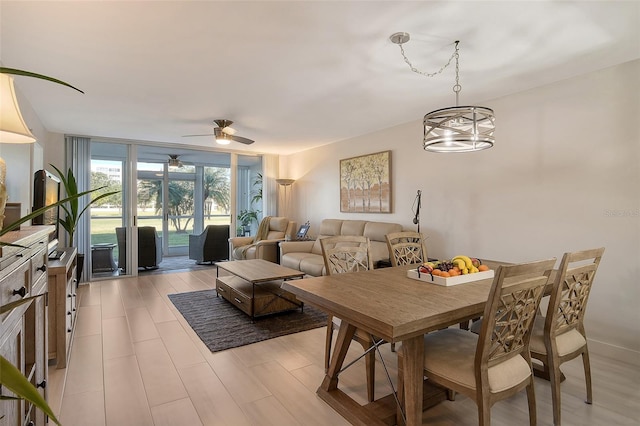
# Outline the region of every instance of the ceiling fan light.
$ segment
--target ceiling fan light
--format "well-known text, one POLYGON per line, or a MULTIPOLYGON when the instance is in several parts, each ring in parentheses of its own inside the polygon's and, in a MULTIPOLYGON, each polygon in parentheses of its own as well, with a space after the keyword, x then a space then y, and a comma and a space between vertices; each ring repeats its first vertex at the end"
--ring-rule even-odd
POLYGON ((495 121, 493 110, 489 108, 477 106, 456 106, 433 111, 423 116, 424 132, 423 147, 425 151, 438 152, 471 152, 483 150, 492 147, 495 141, 494 135, 495 121))
POLYGON ((231 140, 226 137, 224 133, 220 135, 215 137, 216 144, 217 143, 221 145, 229 145, 231 141, 231 140))

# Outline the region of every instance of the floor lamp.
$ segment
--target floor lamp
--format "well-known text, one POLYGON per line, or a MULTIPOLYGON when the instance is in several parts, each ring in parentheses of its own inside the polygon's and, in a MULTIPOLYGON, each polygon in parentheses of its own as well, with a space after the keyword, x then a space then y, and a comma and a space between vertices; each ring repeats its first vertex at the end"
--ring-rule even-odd
POLYGON ((283 216, 288 217, 289 211, 289 205, 288 188, 296 181, 293 179, 276 179, 276 181, 280 186, 284 187, 284 201, 283 216))

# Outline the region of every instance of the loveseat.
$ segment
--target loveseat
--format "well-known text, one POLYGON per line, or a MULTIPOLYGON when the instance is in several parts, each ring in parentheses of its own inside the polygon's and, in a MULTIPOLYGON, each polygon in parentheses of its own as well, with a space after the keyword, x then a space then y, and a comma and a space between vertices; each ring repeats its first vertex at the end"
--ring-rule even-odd
POLYGON ((316 239, 307 241, 296 241, 280 242, 280 265, 298 270, 312 276, 326 275, 320 243, 320 239, 327 236, 350 235, 364 236, 369 238, 374 266, 380 261, 389 259, 389 254, 385 236, 389 233, 402 231, 402 225, 396 223, 356 220, 324 219, 321 223, 316 239))

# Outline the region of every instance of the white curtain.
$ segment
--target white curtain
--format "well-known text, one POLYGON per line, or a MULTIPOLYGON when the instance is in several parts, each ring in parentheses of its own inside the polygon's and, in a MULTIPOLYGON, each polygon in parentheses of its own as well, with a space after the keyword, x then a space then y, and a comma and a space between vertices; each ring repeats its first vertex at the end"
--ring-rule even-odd
POLYGON ((263 202, 264 216, 274 216, 278 214, 278 208, 277 204, 278 198, 278 186, 275 181, 278 177, 278 155, 266 154, 263 157, 263 202))
MULTIPOLYGON (((65 172, 70 167, 73 172, 77 182, 78 192, 82 192, 91 189, 91 166, 90 139, 85 137, 71 136, 65 136, 66 152, 66 165, 65 172)), ((90 255, 91 251, 90 236, 90 217, 89 210, 79 218, 75 235, 76 243, 78 254, 85 254, 85 259, 82 270, 81 281, 87 281, 90 277, 90 255)), ((79 211, 82 211, 90 199, 86 196, 79 199, 79 211)), ((67 246, 73 246, 73 241, 67 241, 67 246)))

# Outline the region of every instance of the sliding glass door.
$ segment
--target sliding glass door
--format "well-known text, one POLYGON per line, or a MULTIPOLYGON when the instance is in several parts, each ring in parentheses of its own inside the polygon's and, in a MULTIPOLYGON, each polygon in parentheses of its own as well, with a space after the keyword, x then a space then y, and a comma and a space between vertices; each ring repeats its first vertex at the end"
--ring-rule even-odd
POLYGON ((126 274, 133 275, 156 266, 162 267, 162 259, 171 256, 183 256, 188 263, 189 235, 202 233, 207 225, 240 225, 239 230, 230 229, 231 236, 239 232, 253 235, 263 214, 262 199, 262 157, 257 155, 241 155, 181 148, 91 141, 92 177, 96 186, 108 186, 110 190, 117 189, 121 192, 93 208, 91 214, 91 242, 96 261, 93 267, 93 278, 126 274), (140 227, 154 227, 156 232, 159 258, 150 267, 145 266, 149 260, 141 260, 141 248, 147 243, 140 227), (138 254, 131 260, 138 268, 127 268, 126 252, 138 254), (239 216, 250 219, 243 228, 239 216))
POLYGON ((125 275, 131 275, 131 268, 126 268, 127 236, 126 226, 129 221, 127 215, 127 188, 126 184, 128 175, 126 168, 129 155, 129 150, 126 144, 91 142, 91 189, 106 187, 108 191, 119 191, 118 193, 103 199, 90 207, 90 241, 91 247, 90 266, 91 278, 125 275))

